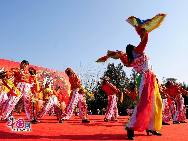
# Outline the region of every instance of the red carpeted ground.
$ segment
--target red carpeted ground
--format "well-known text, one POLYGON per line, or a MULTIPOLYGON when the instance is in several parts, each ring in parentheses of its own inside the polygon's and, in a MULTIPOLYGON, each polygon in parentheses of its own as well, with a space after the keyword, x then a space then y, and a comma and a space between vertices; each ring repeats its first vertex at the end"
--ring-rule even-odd
MULTIPOLYGON (((63 123, 58 123, 55 116, 46 116, 42 119, 40 123, 36 124, 32 124, 31 127, 32 131, 30 132, 13 132, 6 124, 1 122, 0 125, 0 141, 3 140, 9 140, 7 141, 16 140, 28 140, 26 141, 33 140, 33 141, 40 140, 61 140, 65 141, 69 140, 82 141, 90 140, 91 141, 98 141, 103 140, 108 141, 113 140, 113 141, 117 140, 118 141, 127 140, 126 133, 124 129, 125 122, 127 122, 127 117, 120 116, 118 122, 104 122, 103 120, 104 116, 90 115, 89 117, 91 121, 91 123, 87 124, 83 124, 79 118, 80 117, 75 116, 70 120, 63 123)), ((188 123, 180 124, 172 125, 174 124, 172 124, 168 126, 163 126, 162 130, 161 131, 163 135, 161 137, 155 136, 146 136, 146 132, 136 132, 135 135, 135 140, 138 141, 188 141, 188 123)), ((14 116, 18 118, 22 116, 14 116)))

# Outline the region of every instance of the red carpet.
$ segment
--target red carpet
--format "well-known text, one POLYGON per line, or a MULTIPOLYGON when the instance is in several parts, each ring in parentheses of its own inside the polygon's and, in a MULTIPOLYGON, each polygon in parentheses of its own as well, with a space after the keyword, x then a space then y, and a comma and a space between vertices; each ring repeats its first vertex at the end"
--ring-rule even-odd
MULTIPOLYGON (((126 123, 128 117, 124 116, 120 116, 118 122, 104 122, 103 120, 104 116, 90 115, 89 117, 91 121, 91 123, 87 124, 83 124, 79 118, 80 117, 75 116, 70 120, 63 123, 58 123, 55 116, 45 116, 41 121, 39 124, 32 124, 31 126, 31 130, 33 131, 27 132, 13 132, 6 124, 6 123, 1 122, 0 125, 0 140, 7 141, 6 140, 10 141, 15 140, 28 140, 26 141, 33 140, 31 141, 42 140, 48 141, 55 140, 61 140, 65 141, 69 140, 82 141, 90 140, 91 141, 99 141, 103 140, 108 141, 118 141, 127 140, 126 133, 124 129, 125 121, 126 123)), ((163 135, 159 137, 157 136, 146 136, 146 132, 136 132, 135 135, 135 140, 138 141, 188 141, 188 123, 184 123, 180 124, 176 124, 174 125, 172 124, 167 126, 163 126, 161 132, 163 135)), ((20 116, 16 116, 16 118, 22 117, 20 116)))

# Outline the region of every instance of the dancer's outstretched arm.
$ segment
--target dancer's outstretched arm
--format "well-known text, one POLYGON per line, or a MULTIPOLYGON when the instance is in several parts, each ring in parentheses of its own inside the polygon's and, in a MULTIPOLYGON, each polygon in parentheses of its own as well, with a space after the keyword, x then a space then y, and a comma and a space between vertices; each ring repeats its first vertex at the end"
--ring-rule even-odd
POLYGON ((107 81, 108 82, 106 82, 109 87, 117 94, 121 92, 120 91, 116 86, 111 83, 107 81))
POLYGON ((127 54, 121 51, 117 51, 117 52, 119 56, 119 58, 124 65, 127 66, 128 66, 128 61, 127 54))
POLYGON ((148 33, 144 28, 136 27, 136 30, 141 39, 141 42, 139 44, 134 50, 136 53, 141 54, 144 52, 146 45, 148 41, 148 33))

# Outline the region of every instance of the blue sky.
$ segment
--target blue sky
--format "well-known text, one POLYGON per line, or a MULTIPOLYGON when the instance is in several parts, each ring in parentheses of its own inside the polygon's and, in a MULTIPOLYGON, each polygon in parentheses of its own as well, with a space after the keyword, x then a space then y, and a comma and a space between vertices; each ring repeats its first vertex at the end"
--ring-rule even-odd
MULTIPOLYGON (((149 56, 152 67, 155 72, 160 79, 164 77, 175 77, 180 81, 184 81, 188 83, 188 67, 187 63, 188 57, 187 53, 188 49, 187 45, 188 29, 187 27, 188 23, 187 8, 188 2, 185 0, 176 0, 172 2, 171 0, 157 0, 155 1, 147 0, 72 0, 5 0, 0 0, 0 58, 9 59, 19 61, 26 59, 32 64, 38 65, 59 70, 63 70, 67 67, 73 67, 74 70, 78 71, 88 69, 99 71, 103 69, 107 64, 98 64, 94 61, 99 57, 105 54, 107 50, 125 50, 126 44, 130 43, 136 45, 139 43, 139 38, 132 27, 125 21, 126 18, 133 15, 142 19, 150 18, 159 13, 166 13, 167 15, 166 19, 160 27, 149 34, 149 40, 146 51, 149 56)), ((114 61, 117 63, 120 61, 114 61)), ((109 61, 113 62, 114 60, 109 61)))

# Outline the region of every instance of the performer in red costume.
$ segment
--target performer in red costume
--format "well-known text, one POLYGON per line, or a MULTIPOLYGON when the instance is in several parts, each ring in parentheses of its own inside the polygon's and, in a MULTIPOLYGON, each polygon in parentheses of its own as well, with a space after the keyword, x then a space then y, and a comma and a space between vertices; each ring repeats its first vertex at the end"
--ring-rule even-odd
POLYGON ((60 91, 58 94, 58 99, 60 103, 60 106, 62 111, 60 112, 65 113, 66 108, 69 100, 69 96, 67 94, 63 93, 60 91))
POLYGON ((20 95, 11 95, 6 103, 6 104, 3 109, 2 119, 7 119, 9 115, 13 110, 15 106, 23 95, 24 102, 24 106, 26 115, 29 121, 32 117, 31 116, 32 103, 31 102, 31 93, 29 93, 31 89, 31 84, 29 84, 29 77, 28 70, 29 62, 25 60, 23 60, 20 65, 20 68, 18 69, 12 69, 12 70, 14 74, 15 82, 14 80, 14 85, 19 89, 20 93, 20 95))
POLYGON ((87 114, 82 114, 84 113, 88 113, 84 111, 82 111, 84 106, 86 107, 87 103, 86 105, 86 99, 85 101, 84 95, 83 93, 79 93, 81 88, 81 82, 77 75, 76 74, 71 68, 67 68, 65 71, 65 72, 69 78, 69 81, 71 85, 71 92, 72 90, 71 95, 72 93, 71 98, 68 105, 66 109, 66 115, 62 117, 61 121, 60 122, 64 121, 62 120, 66 120, 70 119, 73 114, 74 111, 77 105, 78 105, 79 109, 79 115, 82 120, 83 123, 87 123, 91 122, 87 119, 87 114))
POLYGON ((163 91, 167 88, 163 85, 160 86, 160 91, 163 103, 163 107, 162 116, 163 116, 162 119, 162 125, 170 125, 169 121, 172 119, 171 109, 170 105, 171 101, 170 103, 171 99, 171 97, 166 93, 163 91))
POLYGON ((131 116, 133 113, 134 107, 136 106, 138 99, 137 89, 134 83, 132 82, 131 82, 128 87, 129 88, 125 89, 125 94, 131 98, 132 102, 132 105, 131 103, 130 108, 129 106, 126 110, 128 115, 131 116))
MULTIPOLYGON (((11 78, 12 78, 12 76, 10 72, 7 72, 3 70, 3 71, 0 72, 0 80, 1 82, 0 86, 1 84, 0 89, 1 87, 0 96, 0 115, 1 117, 4 107, 5 106, 9 96, 12 95, 16 95, 16 92, 18 92, 18 89, 15 87, 13 82, 11 78)), ((3 120, 2 117, 1 119, 3 120)))
POLYGON ((48 112, 53 108, 55 113, 56 113, 56 116, 58 120, 60 120, 62 112, 61 111, 60 104, 58 100, 58 96, 60 89, 60 88, 58 85, 56 88, 52 89, 48 86, 50 85, 46 85, 45 88, 45 90, 44 90, 47 95, 48 93, 48 97, 45 101, 45 103, 41 111, 39 112, 37 117, 40 118, 41 118, 48 112))
POLYGON ((186 121, 185 122, 186 116, 186 111, 184 103, 184 97, 183 99, 182 94, 186 95, 188 92, 184 89, 178 84, 171 81, 168 81, 166 84, 166 89, 164 90, 164 94, 165 93, 171 96, 174 100, 175 101, 171 104, 175 104, 177 105, 172 105, 170 106, 175 108, 175 112, 173 114, 173 122, 174 124, 185 123, 186 121))
POLYGON ((175 117, 175 121, 182 123, 188 123, 184 120, 186 120, 186 108, 184 103, 184 99, 182 95, 181 93, 179 96, 178 94, 175 100, 177 104, 177 110, 174 117, 175 117))
MULTIPOLYGON (((126 126, 128 139, 133 140, 134 138, 134 131, 142 131, 146 130, 148 136, 151 132, 151 134, 159 136, 162 134, 158 132, 161 129, 162 125, 162 100, 159 91, 159 87, 156 76, 152 71, 147 57, 144 52, 146 45, 148 41, 148 33, 145 29, 138 26, 134 26, 141 39, 141 41, 137 47, 134 46, 129 44, 126 48, 126 53, 125 53, 121 51, 112 52, 108 52, 107 58, 108 56, 108 59, 110 55, 110 57, 115 59, 119 58, 125 66, 129 67, 133 67, 134 70, 139 74, 138 76, 140 81, 137 82, 138 86, 138 92, 139 100, 130 119, 130 120, 126 126)), ((100 63, 101 59, 101 58, 96 61, 100 63)))
POLYGON ((36 74, 37 74, 36 70, 32 67, 30 67, 29 70, 30 75, 29 78, 29 82, 31 85, 31 89, 30 93, 31 91, 32 101, 32 119, 31 123, 35 124, 35 123, 39 122, 37 120, 37 116, 38 110, 37 112, 38 107, 37 109, 38 96, 40 88, 38 80, 36 74))
POLYGON ((130 83, 129 85, 129 89, 126 89, 125 91, 127 96, 128 96, 132 99, 133 103, 136 103, 137 99, 138 101, 138 96, 136 87, 134 83, 130 83))
POLYGON ((184 97, 183 99, 182 94, 187 94, 188 92, 184 89, 178 84, 174 82, 170 81, 169 80, 166 84, 166 89, 163 91, 167 94, 171 96, 174 100, 174 102, 171 102, 171 107, 175 108, 175 110, 172 115, 173 119, 173 122, 174 124, 185 123, 186 115, 184 101, 184 97))
POLYGON ((106 110, 104 121, 107 122, 110 120, 115 121, 117 121, 118 113, 117 101, 117 97, 116 95, 120 93, 120 91, 116 86, 109 82, 109 78, 105 77, 107 78, 104 78, 103 82, 101 87, 102 89, 108 97, 108 101, 107 112, 106 110))
POLYGON ((128 44, 126 50, 126 54, 122 52, 119 52, 120 58, 121 60, 124 64, 125 65, 129 67, 133 67, 136 72, 140 74, 141 78, 141 83, 140 81, 138 93, 140 98, 138 103, 134 110, 129 122, 128 123, 126 128, 127 130, 127 134, 129 139, 134 139, 134 130, 139 131, 141 131, 146 130, 148 135, 151 133, 154 135, 161 135, 161 133, 157 132, 157 131, 161 129, 162 123, 162 100, 159 92, 159 88, 156 76, 155 75, 151 70, 148 63, 148 58, 144 53, 145 48, 148 40, 148 34, 145 29, 138 27, 136 27, 136 31, 140 36, 141 40, 140 44, 136 47, 133 47, 135 46, 128 44), (148 99, 147 101, 145 100, 148 99))

